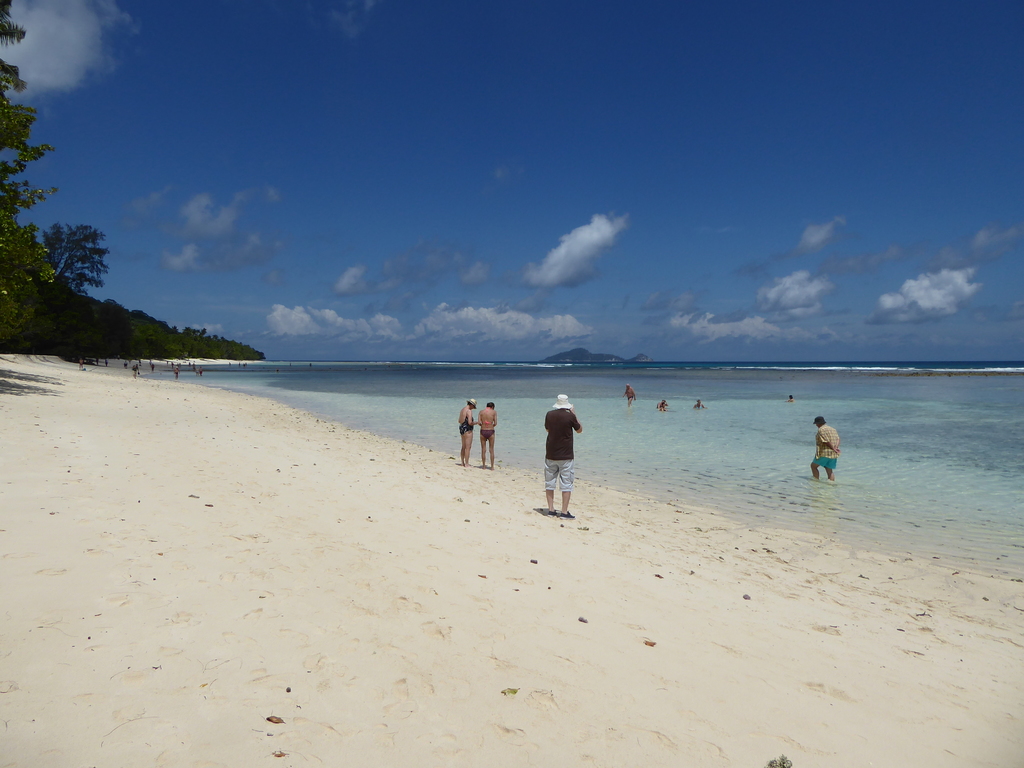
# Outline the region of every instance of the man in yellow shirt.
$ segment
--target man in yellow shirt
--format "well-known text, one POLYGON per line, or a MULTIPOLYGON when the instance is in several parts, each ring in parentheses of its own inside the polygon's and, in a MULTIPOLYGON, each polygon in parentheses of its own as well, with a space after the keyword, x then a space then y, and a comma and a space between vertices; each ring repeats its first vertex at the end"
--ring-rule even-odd
POLYGON ((828 480, 834 481, 834 470, 841 451, 839 450, 840 440, 838 433, 833 427, 827 426, 824 417, 818 416, 813 420, 818 429, 816 437, 816 450, 815 457, 810 466, 814 478, 819 479, 819 467, 824 467, 828 480))

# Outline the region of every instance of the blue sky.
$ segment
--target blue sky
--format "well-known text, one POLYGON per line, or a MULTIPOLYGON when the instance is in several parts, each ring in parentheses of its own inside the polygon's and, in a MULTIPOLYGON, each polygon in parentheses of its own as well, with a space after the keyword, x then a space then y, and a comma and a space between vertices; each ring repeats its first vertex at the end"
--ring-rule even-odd
POLYGON ((29 32, 24 42, 1 52, 31 85, 23 99, 40 110, 34 138, 57 147, 27 177, 61 191, 31 212, 36 224, 89 224, 104 232, 111 251, 106 285, 94 293, 182 326, 204 327, 284 359, 534 359, 577 346, 629 357, 641 351, 659 360, 905 360, 1024 359, 1024 6, 1019 2, 706 3, 577 1, 215 0, 156 3, 137 0, 14 0, 13 15, 29 32))

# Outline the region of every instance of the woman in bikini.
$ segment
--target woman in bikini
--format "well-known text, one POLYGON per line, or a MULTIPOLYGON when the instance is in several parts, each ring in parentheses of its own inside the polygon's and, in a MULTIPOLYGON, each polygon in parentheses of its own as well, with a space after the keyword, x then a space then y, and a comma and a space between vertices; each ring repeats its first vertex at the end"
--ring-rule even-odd
POLYGON ((494 402, 488 402, 485 409, 479 414, 478 423, 481 427, 480 437, 481 443, 482 468, 487 468, 486 458, 488 444, 490 447, 490 469, 494 470, 494 451, 495 431, 498 419, 495 408, 494 402))
POLYGON ((473 409, 475 409, 477 404, 475 399, 469 399, 460 412, 458 419, 459 423, 459 431, 461 439, 461 452, 460 457, 463 467, 469 468, 470 457, 472 448, 472 438, 473 428, 476 423, 473 418, 473 409))

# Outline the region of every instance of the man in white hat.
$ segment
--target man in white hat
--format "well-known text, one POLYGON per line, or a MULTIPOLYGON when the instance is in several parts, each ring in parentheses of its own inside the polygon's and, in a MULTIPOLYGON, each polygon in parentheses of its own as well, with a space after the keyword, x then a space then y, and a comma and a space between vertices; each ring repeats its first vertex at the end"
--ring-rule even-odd
POLYGON ((546 414, 545 427, 548 434, 546 444, 545 475, 547 506, 549 515, 555 515, 554 502, 554 494, 557 483, 562 489, 561 517, 574 519, 568 508, 574 481, 574 463, 573 432, 582 433, 582 427, 566 394, 559 394, 553 408, 546 414))

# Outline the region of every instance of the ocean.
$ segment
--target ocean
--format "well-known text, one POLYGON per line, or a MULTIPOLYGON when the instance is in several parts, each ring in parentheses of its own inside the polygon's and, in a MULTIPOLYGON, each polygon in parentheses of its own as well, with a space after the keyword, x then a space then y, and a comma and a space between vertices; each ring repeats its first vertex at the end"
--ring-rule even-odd
MULTIPOLYGON (((495 402, 499 418, 495 455, 500 463, 538 472, 538 505, 542 500, 543 418, 560 392, 568 395, 585 430, 576 437, 577 479, 635 492, 674 504, 699 506, 753 525, 769 525, 829 535, 853 546, 913 557, 942 558, 1014 577, 1024 575, 1024 374, 1024 363, 665 363, 649 364, 427 363, 360 363, 303 361, 207 367, 200 383, 269 397, 353 427, 459 455, 458 414, 467 398, 495 402), (820 415, 840 432, 843 450, 833 483, 812 480, 809 465, 814 453, 814 417, 820 415), (639 398, 630 408, 622 394, 629 382, 639 398), (668 413, 655 410, 660 399, 669 401, 668 413), (692 409, 699 397, 708 408, 692 409)), ((479 463, 479 438, 474 434, 474 460, 479 463)))

